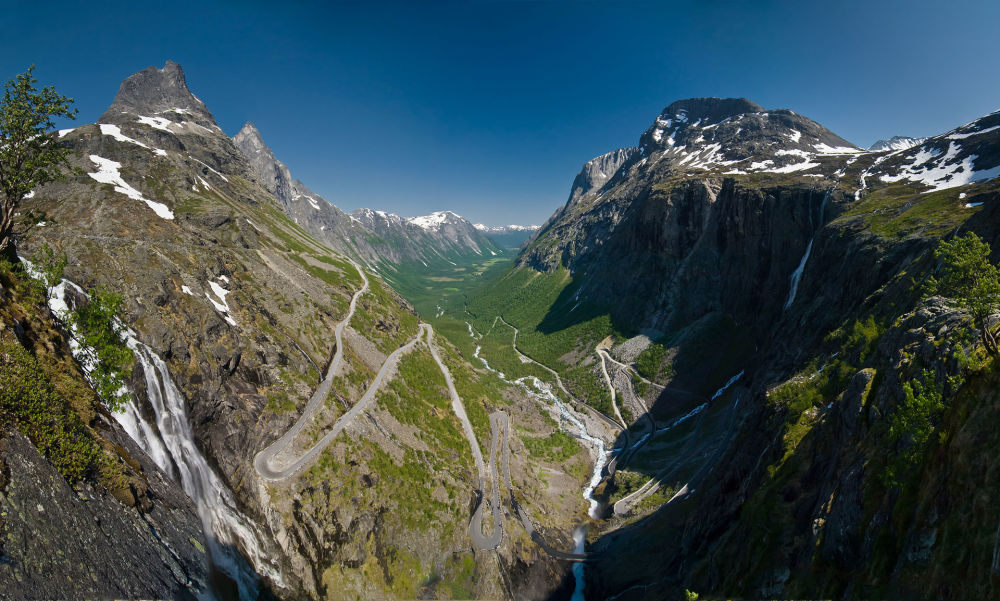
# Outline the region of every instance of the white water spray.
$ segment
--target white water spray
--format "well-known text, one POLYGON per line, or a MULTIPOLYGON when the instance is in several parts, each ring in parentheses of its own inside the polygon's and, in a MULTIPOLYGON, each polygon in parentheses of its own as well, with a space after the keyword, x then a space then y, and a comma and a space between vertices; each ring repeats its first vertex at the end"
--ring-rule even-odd
MULTIPOLYGON (((187 495, 195 502, 209 545, 209 550, 213 565, 237 583, 240 599, 256 598, 259 589, 258 574, 264 575, 280 587, 284 584, 277 566, 265 556, 262 542, 264 538, 251 521, 239 511, 231 492, 214 472, 195 444, 183 397, 170 375, 166 365, 149 347, 137 340, 135 333, 121 323, 124 339, 143 369, 148 399, 156 421, 155 429, 143 416, 132 397, 122 410, 113 414, 125 431, 170 478, 179 482, 187 495)), ((66 298, 68 286, 85 296, 81 288, 67 279, 52 289, 48 303, 52 312, 65 322, 69 307, 66 298)), ((94 352, 70 338, 71 351, 86 373, 94 370, 94 352)))
POLYGON ((587 429, 585 424, 569 406, 559 400, 548 385, 534 376, 518 378, 512 381, 508 379, 504 373, 491 367, 485 358, 480 356, 481 347, 477 346, 474 355, 484 366, 487 370, 493 372, 503 381, 520 386, 528 395, 537 400, 553 405, 558 409, 560 416, 560 428, 563 422, 568 422, 574 431, 568 432, 573 436, 588 443, 593 450, 594 458, 594 468, 591 477, 583 491, 583 498, 588 501, 589 505, 588 515, 595 519, 599 517, 597 513, 600 504, 593 496, 593 492, 602 480, 601 472, 614 451, 606 451, 605 444, 602 439, 592 436, 587 429))

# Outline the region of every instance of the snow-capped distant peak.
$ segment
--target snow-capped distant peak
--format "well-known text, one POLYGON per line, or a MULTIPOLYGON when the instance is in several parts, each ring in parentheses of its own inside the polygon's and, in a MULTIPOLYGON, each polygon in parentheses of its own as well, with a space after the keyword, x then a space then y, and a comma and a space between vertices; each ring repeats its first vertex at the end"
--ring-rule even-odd
POLYGON ((514 224, 510 225, 490 226, 480 223, 478 223, 473 225, 477 230, 488 233, 501 233, 513 231, 517 231, 521 232, 526 231, 535 231, 541 227, 537 225, 518 225, 514 224))
POLYGON ((413 217, 407 219, 408 222, 421 228, 427 230, 436 230, 441 226, 448 223, 454 223, 464 221, 462 217, 450 211, 439 211, 426 216, 413 217))
POLYGON ((893 151, 906 150, 922 143, 928 138, 916 138, 904 136, 894 136, 887 140, 879 140, 870 146, 868 150, 874 152, 893 151))

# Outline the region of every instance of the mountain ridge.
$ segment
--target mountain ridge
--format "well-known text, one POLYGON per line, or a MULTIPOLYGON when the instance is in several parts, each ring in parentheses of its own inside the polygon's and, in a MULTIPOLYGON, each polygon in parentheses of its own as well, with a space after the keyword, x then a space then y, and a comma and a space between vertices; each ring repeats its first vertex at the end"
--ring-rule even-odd
POLYGON ((358 209, 349 214, 310 190, 299 180, 293 178, 287 166, 276 158, 255 126, 248 122, 233 138, 234 143, 249 160, 256 174, 281 202, 286 214, 312 234, 338 250, 363 261, 393 266, 406 262, 425 262, 455 253, 459 255, 490 253, 502 254, 503 250, 478 233, 470 222, 449 211, 439 211, 426 216, 405 218, 383 211, 368 209, 358 209))

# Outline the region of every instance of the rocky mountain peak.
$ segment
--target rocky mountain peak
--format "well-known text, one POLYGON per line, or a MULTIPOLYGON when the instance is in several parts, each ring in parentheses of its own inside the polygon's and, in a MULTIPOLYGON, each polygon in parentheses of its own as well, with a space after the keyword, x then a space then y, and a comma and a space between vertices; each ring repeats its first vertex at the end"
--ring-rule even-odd
POLYGON ((255 155, 261 154, 268 155, 271 159, 275 159, 273 153, 264 141, 259 131, 252 122, 247 122, 236 135, 232 138, 237 147, 249 158, 255 155))
POLYGON ((99 121, 105 123, 120 121, 123 115, 137 116, 170 121, 189 121, 205 127, 218 128, 214 118, 202 101, 192 94, 188 88, 183 70, 179 64, 168 60, 162 68, 151 66, 126 78, 122 83, 113 103, 99 121))
POLYGON ((567 207, 572 206, 588 194, 599 189, 625 164, 639 153, 639 148, 631 147, 616 150, 594 158, 585 163, 574 180, 569 198, 567 202, 567 207))
POLYGON ((231 140, 250 164, 254 172, 268 190, 272 192, 283 205, 287 207, 292 201, 294 195, 292 178, 288 169, 282 162, 278 160, 264 141, 259 131, 251 122, 247 122, 243 127, 231 140))
POLYGON ((261 145, 265 145, 262 137, 259 131, 252 122, 248 121, 244 125, 234 138, 239 137, 257 140, 261 145))
POLYGON ((721 98, 710 97, 685 99, 673 102, 661 112, 661 118, 673 119, 677 121, 700 121, 705 124, 716 123, 740 115, 748 113, 762 113, 767 111, 761 106, 744 98, 721 98))
POLYGON ((644 157, 669 158, 676 169, 685 171, 721 169, 725 172, 734 174, 767 171, 784 173, 811 169, 820 165, 810 160, 820 156, 857 154, 864 151, 814 121, 787 109, 766 110, 757 104, 745 99, 696 98, 674 102, 668 106, 640 138, 639 152, 644 157))

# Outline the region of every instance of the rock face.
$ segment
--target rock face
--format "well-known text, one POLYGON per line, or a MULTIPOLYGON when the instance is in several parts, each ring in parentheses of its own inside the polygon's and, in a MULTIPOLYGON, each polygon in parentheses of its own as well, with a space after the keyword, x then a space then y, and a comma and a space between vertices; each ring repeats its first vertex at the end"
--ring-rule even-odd
POLYGON ((8 432, 0 436, 0 462, 7 477, 0 480, 0 531, 4 535, 0 545, 0 584, 5 599, 18 600, 64 598, 157 598, 194 599, 209 592, 209 563, 201 523, 190 500, 122 432, 115 435, 118 443, 127 448, 131 457, 139 458, 155 503, 143 512, 125 506, 102 488, 87 485, 75 492, 48 461, 21 434, 8 432))
POLYGON ((203 127, 218 129, 216 122, 204 103, 189 91, 181 65, 168 60, 162 69, 152 66, 125 79, 112 104, 99 120, 99 123, 116 123, 123 115, 144 116, 152 121, 172 119, 191 122, 203 127))
POLYGON ((264 186, 273 193, 286 210, 290 209, 295 192, 293 188, 293 182, 289 170, 285 164, 277 160, 270 149, 264 142, 255 126, 249 122, 232 138, 234 143, 247 159, 264 186))
POLYGON ((276 196, 287 215, 318 239, 346 254, 368 262, 393 265, 408 262, 440 260, 442 256, 458 256, 487 253, 502 254, 504 249, 481 234, 466 220, 448 211, 408 219, 382 211, 359 209, 348 215, 332 204, 314 193, 298 180, 293 180, 288 167, 276 158, 252 123, 247 123, 232 140, 247 159, 261 183, 276 196))
POLYGON ((571 207, 583 197, 600 188, 627 162, 640 151, 637 146, 613 151, 590 160, 585 163, 576 177, 572 185, 567 207, 571 207))

